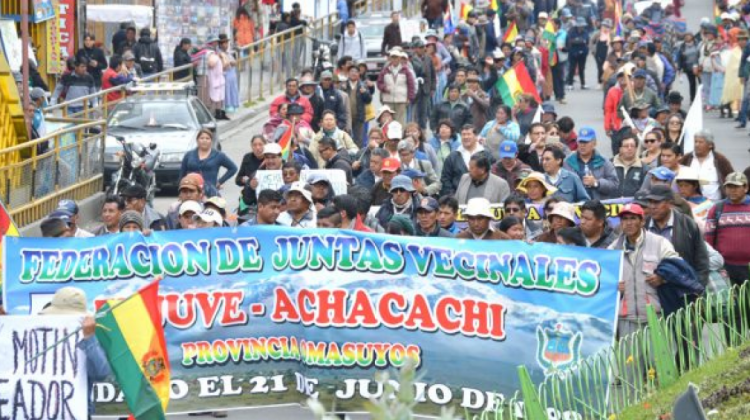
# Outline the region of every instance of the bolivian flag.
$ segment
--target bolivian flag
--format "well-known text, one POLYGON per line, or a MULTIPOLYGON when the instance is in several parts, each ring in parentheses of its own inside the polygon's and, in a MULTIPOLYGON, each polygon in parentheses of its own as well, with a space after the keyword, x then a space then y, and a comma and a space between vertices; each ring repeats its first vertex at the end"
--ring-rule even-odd
POLYGON ((287 120, 283 120, 281 124, 286 127, 286 130, 279 140, 278 143, 282 150, 282 161, 287 162, 291 153, 291 149, 293 140, 293 136, 295 128, 292 122, 287 120))
POLYGON ((516 104, 518 95, 524 93, 532 94, 537 102, 541 104, 541 99, 524 63, 522 61, 506 72, 498 80, 495 86, 502 98, 504 104, 511 107, 516 104))
POLYGON ((550 66, 554 66, 557 65, 557 56, 556 52, 557 40, 557 32, 551 20, 548 20, 544 29, 543 35, 543 39, 548 40, 549 62, 550 66))
POLYGON ((509 25, 503 38, 503 42, 505 43, 509 43, 513 44, 516 38, 518 37, 519 33, 515 22, 511 22, 511 24, 509 25))
POLYGON ((158 279, 125 300, 108 300, 97 313, 97 321, 96 336, 105 352, 111 367, 123 392, 129 410, 134 418, 138 420, 164 419, 170 395, 170 367, 161 319, 161 313, 158 297, 158 279))

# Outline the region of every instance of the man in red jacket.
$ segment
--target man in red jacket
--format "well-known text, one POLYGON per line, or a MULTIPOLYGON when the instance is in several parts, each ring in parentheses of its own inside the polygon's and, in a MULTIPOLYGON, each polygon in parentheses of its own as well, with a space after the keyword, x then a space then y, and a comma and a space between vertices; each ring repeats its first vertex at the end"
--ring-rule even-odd
POLYGON ((287 104, 296 103, 303 107, 304 112, 300 118, 309 124, 311 124, 313 117, 313 109, 311 104, 307 98, 301 95, 298 88, 299 84, 298 80, 295 78, 289 78, 286 82, 286 92, 274 99, 269 109, 269 116, 274 117, 278 116, 278 110, 281 105, 287 103, 287 104))
POLYGON ((604 109, 604 126, 606 134, 610 137, 622 127, 622 120, 619 116, 618 112, 618 108, 620 101, 627 86, 627 78, 626 80, 623 70, 617 72, 617 84, 608 90, 605 100, 604 109))

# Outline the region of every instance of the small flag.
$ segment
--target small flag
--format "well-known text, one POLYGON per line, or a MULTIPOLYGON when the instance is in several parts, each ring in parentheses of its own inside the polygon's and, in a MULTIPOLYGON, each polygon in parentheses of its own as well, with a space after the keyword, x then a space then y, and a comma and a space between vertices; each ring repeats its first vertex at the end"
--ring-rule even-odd
MULTIPOLYGON (((702 113, 703 103, 702 98, 700 94, 697 94, 687 114, 681 135, 680 144, 682 144, 684 155, 693 152, 694 146, 694 135, 699 131, 703 129, 703 111, 702 113)), ((702 92, 702 84, 697 88, 697 92, 702 92)))
POLYGON ((123 301, 115 300, 108 300, 97 313, 97 321, 96 336, 107 358, 124 395, 129 411, 136 420, 164 420, 170 396, 170 370, 169 359, 162 326, 162 315, 158 297, 159 281, 156 280, 123 301))
POLYGON ((468 19, 468 15, 473 9, 473 7, 468 3, 462 3, 461 7, 460 12, 461 19, 465 21, 466 20, 468 19))
POLYGON ((513 43, 517 37, 519 33, 515 22, 511 22, 511 23, 507 29, 505 34, 503 38, 503 42, 506 43, 513 43))
POLYGON ((497 0, 491 0, 489 9, 496 11, 497 13, 498 9, 498 5, 497 0))
POLYGON ((557 32, 551 19, 546 23, 543 34, 543 39, 547 40, 549 45, 548 47, 549 53, 549 65, 554 66, 557 64, 558 58, 556 50, 557 42, 557 32))
MULTIPOLYGON (((532 121, 531 124, 541 123, 542 115, 543 113, 541 104, 539 104, 536 111, 532 121)), ((530 134, 527 133, 525 140, 525 144, 531 144, 530 134)))
POLYGON ((507 71, 500 77, 495 85, 503 100, 504 104, 511 107, 515 105, 517 101, 517 96, 522 93, 528 93, 533 95, 537 103, 541 104, 542 101, 534 83, 530 76, 524 62, 519 62, 514 67, 507 71))
POLYGON ((614 15, 615 36, 623 37, 622 18, 622 10, 621 5, 619 0, 615 0, 614 15))
POLYGON ((293 123, 287 120, 283 120, 281 124, 287 127, 287 129, 279 140, 278 143, 281 148, 282 152, 282 161, 286 162, 289 159, 294 129, 293 123))

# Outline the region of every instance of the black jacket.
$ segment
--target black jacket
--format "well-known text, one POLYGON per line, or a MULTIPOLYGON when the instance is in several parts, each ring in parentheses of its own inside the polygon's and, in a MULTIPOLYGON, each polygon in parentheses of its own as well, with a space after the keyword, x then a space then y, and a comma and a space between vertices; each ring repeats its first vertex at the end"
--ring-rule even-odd
MULTIPOLYGON (((356 112, 352 116, 352 121, 363 123, 365 122, 365 107, 372 102, 372 95, 370 91, 362 81, 358 81, 356 87, 357 105, 356 112), (359 90, 364 89, 364 94, 359 90)), ((349 96, 351 92, 351 85, 349 82, 345 82, 341 90, 342 93, 349 96)))
MULTIPOLYGON (((381 206, 376 215, 377 220, 383 228, 387 228, 388 223, 395 213, 394 207, 392 199, 387 199, 389 200, 384 201, 381 206)), ((414 193, 412 195, 412 206, 408 213, 403 214, 409 217, 416 226, 417 222, 416 219, 417 208, 420 198, 418 194, 414 193)))
POLYGON ((235 178, 235 182, 237 186, 243 187, 242 194, 242 198, 245 204, 249 206, 257 204, 257 200, 256 191, 249 186, 250 182, 255 176, 256 171, 259 170, 263 160, 256 157, 251 151, 250 153, 245 154, 235 178), (248 181, 245 183, 242 182, 243 177, 247 177, 248 181))
POLYGON ((96 67, 88 64, 87 69, 88 73, 93 77, 96 86, 101 86, 102 82, 102 75, 108 66, 106 57, 101 49, 95 47, 88 49, 84 47, 76 52, 76 58, 80 60, 83 58, 90 62, 94 59, 97 63, 96 67))
POLYGON ((394 25, 393 23, 389 23, 385 28, 381 48, 381 53, 385 54, 393 47, 402 45, 401 33, 399 25, 394 25))
POLYGON ((427 56, 419 57, 415 55, 412 59, 412 67, 415 74, 415 78, 422 78, 423 82, 418 85, 417 96, 429 96, 433 95, 436 89, 436 76, 433 64, 431 58, 427 56))
POLYGON ((340 91, 332 86, 326 90, 321 88, 323 97, 323 108, 321 113, 326 110, 329 110, 334 112, 336 116, 336 121, 337 125, 340 130, 346 130, 347 120, 347 113, 341 91, 340 91))
POLYGON ((625 174, 625 167, 618 163, 618 159, 614 159, 613 162, 617 176, 619 180, 618 195, 620 197, 633 197, 643 184, 643 182, 648 173, 649 168, 641 164, 640 166, 631 166, 625 174))
MULTIPOLYGON (((708 282, 709 264, 709 260, 708 253, 704 239, 695 221, 676 210, 672 210, 673 217, 674 217, 671 242, 674 247, 676 252, 697 272, 700 283, 705 286, 708 282)), ((650 230, 652 219, 649 217, 646 221, 646 228, 650 230)))
MULTIPOLYGON (((192 59, 189 53, 177 46, 174 51, 173 57, 174 67, 178 67, 193 63, 192 62, 192 59)), ((191 69, 184 69, 186 70, 181 70, 174 73, 174 79, 177 80, 187 78, 191 73, 191 69)))
MULTIPOLYGON (((454 196, 458 187, 462 175, 468 172, 468 169, 459 150, 453 152, 445 159, 441 176, 441 185, 440 196, 445 196, 447 195, 454 196)), ((479 153, 485 153, 490 161, 491 165, 495 162, 490 153, 484 151, 479 153)))
MULTIPOLYGON (((147 74, 150 74, 162 72, 164 68, 161 52, 156 43, 149 37, 141 37, 135 46, 133 52, 138 63, 143 67, 142 57, 152 57, 155 61, 155 71, 147 74)), ((148 73, 145 70, 144 68, 144 73, 148 73)))
POLYGON ((451 107, 451 104, 447 101, 443 102, 435 107, 432 114, 430 122, 430 127, 437 127, 440 120, 445 119, 449 119, 458 130, 466 124, 471 124, 473 119, 470 108, 466 104, 459 100, 455 106, 451 107))
POLYGON ((344 171, 346 175, 347 182, 350 186, 353 183, 352 170, 350 163, 345 160, 337 153, 331 160, 327 161, 325 165, 325 169, 338 169, 344 171))

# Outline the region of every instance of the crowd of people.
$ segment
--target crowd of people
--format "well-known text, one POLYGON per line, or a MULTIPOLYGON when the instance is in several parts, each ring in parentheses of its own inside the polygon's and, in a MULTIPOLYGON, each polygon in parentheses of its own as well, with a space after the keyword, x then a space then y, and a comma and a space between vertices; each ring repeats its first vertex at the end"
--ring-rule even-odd
MULTIPOLYGON (((587 0, 568 0, 560 10, 549 1, 499 0, 501 14, 480 0, 454 30, 445 32, 444 1, 423 0, 424 23, 431 29, 407 43, 400 39, 398 11, 384 30, 383 47, 387 60, 375 81, 368 79, 365 59, 344 54, 333 67, 318 74, 311 68, 286 81, 285 92, 273 100, 263 130, 250 139, 248 151, 239 162, 216 148, 211 131, 199 132, 195 149, 183 159, 177 198, 165 215, 153 209, 142 186, 133 185, 106 199, 101 211, 102 226, 92 233, 81 228, 76 203, 65 199, 41 224, 44 237, 86 237, 136 231, 147 235, 154 231, 264 225, 349 230, 415 237, 458 238, 472 240, 514 240, 624 251, 618 331, 621 337, 644 326, 648 303, 666 314, 676 310, 659 289, 666 283, 679 284, 691 296, 747 281, 750 251, 740 244, 749 233, 748 169, 740 173, 719 150, 709 129, 694 134, 692 151, 684 152, 685 107, 701 94, 707 111, 715 109, 745 126, 749 100, 742 90, 750 72, 747 21, 750 5, 732 8, 720 3, 719 24, 704 19, 697 32, 679 26, 681 0, 663 9, 658 1, 638 13, 630 0, 623 1, 623 14, 587 0), (577 78, 581 89, 587 89, 585 75, 589 54, 594 60, 603 100, 592 105, 603 108, 604 128, 577 125, 572 117, 557 114, 553 101, 564 103, 577 78), (523 93, 508 105, 496 83, 505 72, 523 62, 538 90, 523 93), (258 171, 280 171, 284 186, 277 189, 261 189, 258 171), (241 189, 237 209, 221 193, 225 184, 233 180, 241 189), (674 87, 681 73, 689 80, 689 99, 674 87), (346 193, 336 192, 335 170, 346 181, 346 193), (614 218, 606 200, 623 199, 614 218), (509 41, 502 35, 515 26, 519 36, 509 41), (614 158, 607 159, 601 151, 607 142, 614 158), (303 177, 303 170, 326 169, 311 176, 303 177)), ((87 82, 69 85, 68 98, 96 78, 94 70, 106 64, 96 52, 78 60, 72 78, 85 78, 87 82)), ((99 77, 111 84, 127 83, 127 49, 99 77)), ((220 51, 228 51, 228 38, 219 38, 216 65, 209 73, 229 79, 220 51)), ((229 93, 228 87, 210 99, 219 119, 229 93)), ((341 28, 352 38, 357 24, 348 19, 341 28)), ((177 49, 189 51, 189 39, 177 49)))

